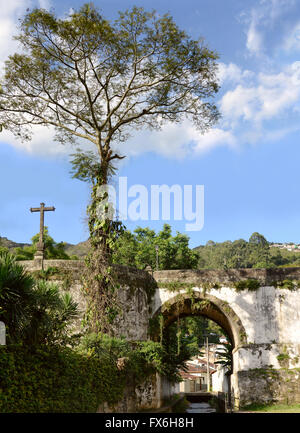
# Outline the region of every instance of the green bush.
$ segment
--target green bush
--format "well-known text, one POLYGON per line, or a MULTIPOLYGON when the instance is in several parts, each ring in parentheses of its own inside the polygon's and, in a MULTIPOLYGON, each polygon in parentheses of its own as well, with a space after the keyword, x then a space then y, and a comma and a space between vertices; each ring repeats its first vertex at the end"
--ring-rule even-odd
POLYGON ((125 372, 119 371, 115 364, 102 362, 93 357, 78 353, 68 348, 42 346, 32 351, 22 345, 18 346, 0 347, 0 413, 35 412, 60 412, 64 413, 81 412, 95 412, 101 402, 115 403, 122 398, 126 381, 125 372))
POLYGON ((88 353, 96 359, 106 364, 112 364, 117 365, 119 359, 122 365, 121 369, 130 383, 136 385, 144 381, 147 377, 156 372, 162 373, 163 366, 162 363, 164 354, 160 344, 152 341, 142 341, 130 342, 123 338, 119 338, 111 337, 105 334, 98 334, 92 333, 85 336, 82 340, 80 348, 84 353, 88 353))

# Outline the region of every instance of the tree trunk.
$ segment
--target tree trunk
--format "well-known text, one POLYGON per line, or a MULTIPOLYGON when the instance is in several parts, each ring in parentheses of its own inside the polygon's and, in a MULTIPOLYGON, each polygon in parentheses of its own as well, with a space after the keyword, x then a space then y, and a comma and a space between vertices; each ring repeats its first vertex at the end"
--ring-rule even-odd
POLYGON ((112 324, 114 319, 118 313, 118 308, 116 302, 116 284, 111 272, 112 256, 112 250, 115 238, 117 237, 118 223, 106 217, 101 217, 101 210, 103 210, 103 202, 106 198, 107 194, 99 193, 99 188, 108 184, 109 174, 109 162, 102 159, 101 171, 97 177, 96 182, 92 188, 91 199, 91 203, 88 207, 89 226, 91 250, 86 259, 86 272, 84 276, 86 291, 89 301, 89 305, 87 317, 87 325, 91 331, 112 334, 112 324))

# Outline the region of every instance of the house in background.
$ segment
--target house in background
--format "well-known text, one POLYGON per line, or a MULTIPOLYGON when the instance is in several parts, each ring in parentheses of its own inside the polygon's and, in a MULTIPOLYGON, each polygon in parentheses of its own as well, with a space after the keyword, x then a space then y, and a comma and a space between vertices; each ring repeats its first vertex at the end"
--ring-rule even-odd
MULTIPOLYGON (((207 355, 205 356, 197 356, 186 362, 187 370, 185 371, 182 370, 180 373, 182 380, 179 385, 179 390, 186 393, 206 391, 208 382, 207 373, 207 355)), ((228 370, 219 364, 214 363, 222 358, 217 352, 221 352, 225 350, 223 344, 228 342, 225 336, 221 336, 218 344, 209 344, 208 359, 209 371, 210 389, 213 391, 227 392, 228 388, 226 372, 228 370)))
MULTIPOLYGON (((181 371, 181 378, 184 380, 179 384, 180 392, 188 392, 186 393, 194 392, 207 391, 207 362, 206 358, 201 357, 195 357, 186 363, 187 367, 187 371, 181 371)), ((211 376, 213 372, 215 372, 216 368, 212 362, 209 362, 209 375, 211 376)))

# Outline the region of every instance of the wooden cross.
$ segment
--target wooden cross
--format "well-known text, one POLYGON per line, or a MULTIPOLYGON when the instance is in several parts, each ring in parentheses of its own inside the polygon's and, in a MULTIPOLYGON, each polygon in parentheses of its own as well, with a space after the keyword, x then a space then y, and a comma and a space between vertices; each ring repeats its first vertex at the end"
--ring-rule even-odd
POLYGON ((40 226, 39 241, 37 245, 37 249, 38 255, 43 257, 44 255, 44 241, 43 243, 44 235, 44 212, 47 211, 55 211, 55 208, 53 207, 45 207, 45 203, 40 203, 40 208, 30 208, 30 211, 33 212, 40 212, 40 226))

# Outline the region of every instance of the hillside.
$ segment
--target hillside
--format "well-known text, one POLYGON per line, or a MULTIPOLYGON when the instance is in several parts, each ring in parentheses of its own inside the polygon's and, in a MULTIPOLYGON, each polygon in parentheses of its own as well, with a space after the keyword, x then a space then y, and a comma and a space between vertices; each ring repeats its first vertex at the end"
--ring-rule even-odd
POLYGON ((79 256, 77 257, 82 258, 87 255, 88 252, 90 247, 90 243, 89 240, 87 240, 74 245, 66 243, 65 251, 69 256, 74 255, 79 256))
MULTIPOLYGON (((79 257, 79 258, 83 258, 88 252, 89 248, 89 241, 87 240, 74 245, 72 244, 66 243, 65 250, 66 253, 71 256, 71 255, 75 255, 79 257)), ((31 246, 31 244, 25 243, 18 243, 10 240, 5 237, 0 237, 0 247, 4 247, 10 249, 8 250, 12 250, 18 247, 24 248, 23 247, 31 246)))
POLYGON ((18 247, 22 247, 29 246, 32 244, 22 243, 18 243, 10 240, 5 237, 1 237, 0 235, 0 246, 7 248, 10 250, 15 248, 18 247))
MULTIPOLYGON (((255 233, 253 238, 248 241, 241 239, 234 241, 219 242, 208 241, 205 245, 201 245, 192 249, 199 255, 196 266, 200 269, 246 268, 257 267, 279 267, 300 266, 300 249, 288 244, 279 244, 269 243, 262 235, 255 233)), ((75 244, 65 243, 64 252, 69 256, 76 256, 82 260, 88 253, 90 246, 89 240, 75 244)), ((125 239, 125 246, 124 250, 119 246, 116 257, 118 262, 123 264, 133 260, 132 255, 138 254, 133 245, 125 239)), ((27 247, 32 245, 27 243, 18 243, 0 236, 0 247, 4 247, 13 250, 18 247, 27 247)), ((143 251, 143 241, 140 246, 143 251)), ((150 260, 144 257, 144 261, 150 260)), ((140 241, 136 242, 139 246, 140 241)), ((26 259, 25 257, 20 260, 26 259)))
POLYGON ((199 254, 198 268, 215 269, 238 268, 259 268, 300 266, 300 257, 298 245, 294 244, 276 244, 268 242, 263 236, 256 232, 247 241, 243 239, 221 242, 208 241, 205 245, 201 245, 193 249, 199 254))

